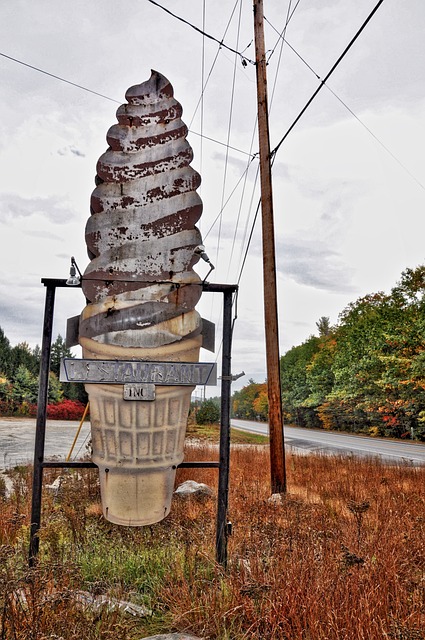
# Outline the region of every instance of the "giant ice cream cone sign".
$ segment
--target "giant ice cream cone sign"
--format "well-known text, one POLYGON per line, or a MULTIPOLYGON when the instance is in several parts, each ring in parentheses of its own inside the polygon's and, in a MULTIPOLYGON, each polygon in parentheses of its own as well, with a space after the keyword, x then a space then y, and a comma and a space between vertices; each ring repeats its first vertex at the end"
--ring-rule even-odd
POLYGON ((183 446, 191 394, 195 380, 190 364, 198 361, 202 337, 202 320, 194 308, 201 295, 202 283, 192 268, 199 258, 196 249, 201 243, 200 231, 195 226, 202 212, 202 202, 196 191, 201 182, 199 174, 191 167, 192 150, 186 139, 187 128, 181 119, 182 107, 173 97, 173 88, 164 76, 152 70, 151 79, 127 90, 125 103, 117 110, 117 122, 107 133, 108 148, 97 163, 96 187, 91 196, 91 214, 86 227, 86 240, 90 261, 83 276, 82 287, 88 302, 81 315, 79 337, 84 359, 103 362, 113 360, 120 384, 111 384, 110 371, 103 376, 108 382, 85 384, 90 400, 93 460, 99 467, 103 513, 109 521, 126 525, 144 525, 159 521, 169 513, 176 468, 183 458, 183 446), (123 392, 123 381, 132 381, 135 370, 150 383, 137 393, 147 395, 146 401, 132 402, 123 392), (168 368, 163 365, 149 368, 148 362, 171 363, 168 368))

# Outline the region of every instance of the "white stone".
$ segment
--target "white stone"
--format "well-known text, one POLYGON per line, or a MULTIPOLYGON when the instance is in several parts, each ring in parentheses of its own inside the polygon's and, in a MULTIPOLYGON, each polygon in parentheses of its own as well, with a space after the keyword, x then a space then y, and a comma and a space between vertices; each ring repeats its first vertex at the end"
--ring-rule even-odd
POLYGON ((207 485, 203 483, 198 483, 192 480, 187 480, 177 487, 174 493, 182 497, 195 495, 198 496, 202 495, 211 496, 213 493, 212 489, 207 485))

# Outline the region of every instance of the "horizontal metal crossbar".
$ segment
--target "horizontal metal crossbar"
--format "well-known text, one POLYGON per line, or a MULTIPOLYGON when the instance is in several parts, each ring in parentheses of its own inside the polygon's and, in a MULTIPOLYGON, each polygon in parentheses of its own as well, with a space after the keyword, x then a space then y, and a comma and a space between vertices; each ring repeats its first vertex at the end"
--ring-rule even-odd
MULTIPOLYGON (((92 462, 78 461, 71 462, 49 461, 45 461, 41 463, 42 468, 97 468, 96 464, 92 462)), ((178 468, 219 468, 220 464, 218 461, 189 461, 187 462, 183 462, 176 467, 178 468)))

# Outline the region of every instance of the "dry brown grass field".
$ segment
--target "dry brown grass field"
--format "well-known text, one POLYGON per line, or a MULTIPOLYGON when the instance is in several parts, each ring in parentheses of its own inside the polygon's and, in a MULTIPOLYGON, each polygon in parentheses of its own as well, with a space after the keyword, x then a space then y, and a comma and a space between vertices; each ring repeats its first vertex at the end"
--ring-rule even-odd
MULTIPOLYGON (((226 570, 215 563, 215 498, 174 500, 171 514, 160 524, 143 528, 118 527, 105 521, 101 514, 96 473, 91 470, 64 473, 59 492, 44 492, 39 561, 35 569, 27 569, 28 535, 32 476, 29 467, 12 471, 13 491, 0 499, 0 636, 1 640, 138 639, 157 633, 184 631, 206 639, 351 640, 375 639, 410 640, 425 639, 425 467, 388 466, 376 460, 287 454, 288 493, 279 501, 270 501, 268 448, 263 445, 232 446, 229 502, 232 533, 228 545, 228 565, 226 570), (88 594, 128 601, 148 608, 151 612, 144 618, 87 598, 88 594)), ((217 488, 217 470, 178 470, 178 483, 190 478, 217 488)), ((216 459, 218 453, 212 443, 187 444, 186 460, 216 459)), ((51 483, 60 472, 46 472, 46 483, 51 483)))

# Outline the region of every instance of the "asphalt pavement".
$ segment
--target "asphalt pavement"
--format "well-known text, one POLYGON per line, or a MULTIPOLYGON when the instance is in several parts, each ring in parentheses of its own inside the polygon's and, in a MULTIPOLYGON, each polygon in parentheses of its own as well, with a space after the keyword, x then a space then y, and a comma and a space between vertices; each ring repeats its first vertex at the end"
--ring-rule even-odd
MULTIPOLYGON (((398 463, 425 464, 425 443, 408 442, 366 437, 354 435, 284 426, 285 447, 300 453, 342 454, 377 457, 398 463)), ((17 418, 0 418, 0 470, 33 462, 35 437, 35 419, 17 418)), ((79 421, 64 421, 48 420, 46 425, 45 458, 64 462, 72 447, 79 425, 79 421)), ((90 436, 90 425, 87 420, 83 425, 72 453, 71 460, 82 459, 87 453, 87 446, 90 436)), ((232 427, 254 432, 268 434, 268 424, 231 419, 232 427)))
MULTIPOLYGON (((300 428, 284 425, 284 432, 285 446, 295 452, 300 453, 334 454, 376 457, 389 462, 419 465, 425 464, 425 444, 417 441, 407 441, 369 437, 356 434, 351 434, 321 430, 300 428)), ((231 419, 231 425, 235 428, 260 434, 268 435, 268 424, 237 419, 231 419)))
MULTIPOLYGON (((32 463, 34 458, 35 430, 36 419, 16 418, 0 418, 0 469, 5 469, 18 465, 32 463)), ((53 459, 64 462, 69 453, 79 426, 79 421, 66 421, 48 420, 46 426, 45 453, 45 459, 53 459)), ((85 447, 90 437, 90 422, 84 422, 72 454, 71 459, 83 458, 87 451, 85 447)))

